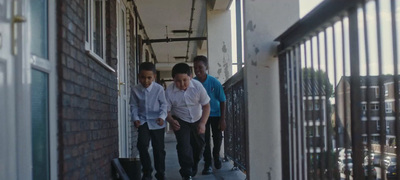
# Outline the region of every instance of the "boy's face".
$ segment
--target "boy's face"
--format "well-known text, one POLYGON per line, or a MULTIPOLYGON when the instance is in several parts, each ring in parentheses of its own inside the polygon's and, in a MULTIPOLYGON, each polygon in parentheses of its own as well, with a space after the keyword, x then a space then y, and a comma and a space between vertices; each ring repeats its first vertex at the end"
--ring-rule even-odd
POLYGON ((196 75, 198 78, 202 78, 206 77, 206 72, 207 68, 205 64, 201 61, 195 61, 194 64, 194 71, 196 75))
POLYGON ((174 78, 174 82, 177 87, 181 90, 186 90, 188 87, 190 83, 191 77, 186 74, 176 74, 174 78))
POLYGON ((140 70, 139 77, 139 81, 142 85, 143 87, 148 88, 154 80, 155 78, 155 73, 154 75, 153 71, 143 70, 141 72, 140 70))

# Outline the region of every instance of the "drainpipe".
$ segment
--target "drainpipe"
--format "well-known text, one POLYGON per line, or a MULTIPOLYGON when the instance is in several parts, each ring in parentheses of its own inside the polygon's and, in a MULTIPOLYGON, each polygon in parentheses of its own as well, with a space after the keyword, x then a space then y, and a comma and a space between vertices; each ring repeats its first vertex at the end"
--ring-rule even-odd
MULTIPOLYGON (((195 7, 194 9, 195 4, 195 0, 192 0, 191 16, 190 19, 189 32, 192 32, 193 14, 194 14, 195 7)), ((186 59, 186 63, 188 60, 188 56, 189 58, 188 53, 189 53, 190 41, 188 41, 187 44, 186 59)), ((191 33, 188 33, 188 37, 190 40, 191 34, 191 33)))

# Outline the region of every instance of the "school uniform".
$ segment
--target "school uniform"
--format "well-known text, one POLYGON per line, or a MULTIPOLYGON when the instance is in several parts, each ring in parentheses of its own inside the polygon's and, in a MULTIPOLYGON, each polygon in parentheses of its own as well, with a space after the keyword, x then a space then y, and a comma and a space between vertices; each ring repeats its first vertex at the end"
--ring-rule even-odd
POLYGON ((151 176, 153 169, 152 169, 150 156, 148 152, 149 143, 151 139, 153 149, 154 163, 155 168, 156 172, 156 178, 161 180, 164 176, 165 168, 165 155, 166 153, 164 149, 165 123, 161 126, 157 124, 157 119, 160 118, 165 121, 167 116, 167 103, 165 97, 164 88, 160 85, 154 82, 147 88, 144 88, 140 83, 132 88, 131 102, 132 120, 140 120, 140 125, 138 129, 138 138, 137 147, 139 151, 142 168, 143 176, 151 176))
POLYGON ((184 177, 193 176, 197 171, 197 166, 202 156, 204 145, 204 134, 198 134, 198 124, 202 116, 202 106, 209 104, 210 99, 202 84, 196 80, 191 80, 187 89, 185 90, 180 90, 173 82, 166 90, 166 97, 168 104, 168 110, 171 114, 180 124, 180 129, 174 132, 177 140, 177 148, 179 163, 181 167, 180 172, 181 176, 184 177))

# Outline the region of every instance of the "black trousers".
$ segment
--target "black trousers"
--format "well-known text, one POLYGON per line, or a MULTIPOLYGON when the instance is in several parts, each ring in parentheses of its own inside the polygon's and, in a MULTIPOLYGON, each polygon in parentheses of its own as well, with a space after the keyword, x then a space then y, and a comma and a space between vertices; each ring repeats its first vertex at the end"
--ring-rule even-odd
POLYGON ((180 124, 180 130, 174 132, 177 140, 177 150, 179 163, 181 167, 180 172, 181 176, 186 177, 192 175, 194 168, 197 168, 198 163, 200 160, 203 152, 205 140, 204 142, 204 134, 199 134, 197 129, 199 121, 194 123, 190 123, 186 122, 174 117, 180 124))
POLYGON ((156 172, 156 177, 161 176, 163 176, 165 171, 165 155, 166 155, 164 142, 165 132, 164 128, 160 129, 153 130, 149 130, 147 122, 138 128, 138 138, 137 147, 139 151, 141 164, 142 164, 142 170, 143 174, 147 176, 151 175, 151 174, 153 170, 151 164, 151 159, 148 150, 150 140, 151 140, 153 149, 154 164, 156 172))
POLYGON ((211 166, 212 161, 212 157, 216 160, 220 158, 219 154, 221 147, 223 136, 222 137, 222 132, 219 128, 219 125, 220 117, 209 117, 209 118, 206 125, 205 140, 205 144, 204 155, 203 153, 205 163, 205 167, 211 166), (214 146, 213 147, 212 156, 211 156, 210 133, 212 131, 213 144, 214 146))

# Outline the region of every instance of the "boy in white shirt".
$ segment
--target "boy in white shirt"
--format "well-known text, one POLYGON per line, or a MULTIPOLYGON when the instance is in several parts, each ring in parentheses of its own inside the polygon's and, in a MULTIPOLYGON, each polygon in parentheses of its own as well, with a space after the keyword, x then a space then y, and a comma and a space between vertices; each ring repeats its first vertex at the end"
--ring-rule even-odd
POLYGON ((166 97, 168 104, 168 115, 167 120, 171 125, 171 126, 174 131, 177 141, 177 150, 180 167, 181 165, 180 173, 184 180, 190 180, 197 172, 198 162, 200 161, 203 151, 205 143, 205 126, 210 113, 210 105, 209 103, 210 99, 202 84, 196 80, 192 80, 192 75, 191 68, 185 63, 177 63, 172 70, 172 75, 174 83, 168 86, 166 90, 166 97))
POLYGON ((152 143, 154 160, 154 164, 156 172, 155 177, 159 180, 165 180, 165 164, 164 135, 165 124, 164 121, 167 116, 167 103, 165 97, 164 88, 160 85, 154 82, 156 75, 156 70, 154 64, 149 62, 145 62, 139 65, 139 83, 132 88, 131 99, 131 104, 132 119, 136 128, 138 128, 138 136, 137 147, 139 151, 143 175, 141 180, 151 180, 153 168, 152 169, 150 156, 148 150, 150 139, 152 143))

